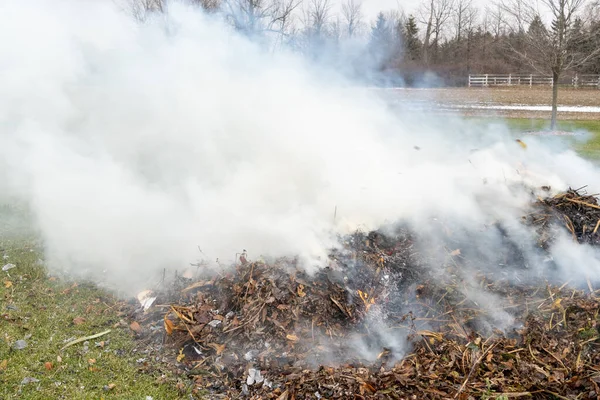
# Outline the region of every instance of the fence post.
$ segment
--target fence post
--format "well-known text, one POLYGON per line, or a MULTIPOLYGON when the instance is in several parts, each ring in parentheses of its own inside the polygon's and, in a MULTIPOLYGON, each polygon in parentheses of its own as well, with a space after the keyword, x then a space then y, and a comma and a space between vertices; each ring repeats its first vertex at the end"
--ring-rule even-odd
POLYGON ((576 73, 573 79, 572 83, 575 88, 579 87, 578 86, 578 74, 576 73))
POLYGON ((485 86, 488 86, 488 74, 485 74, 485 86))
POLYGON ((512 85, 511 81, 512 83, 512 74, 509 74, 508 83, 509 87, 510 86, 512 85))
POLYGON ((531 73, 530 78, 529 86, 532 87, 533 81, 533 76, 531 73))
POLYGON ((471 76, 469 73, 468 80, 468 87, 471 87, 471 76))

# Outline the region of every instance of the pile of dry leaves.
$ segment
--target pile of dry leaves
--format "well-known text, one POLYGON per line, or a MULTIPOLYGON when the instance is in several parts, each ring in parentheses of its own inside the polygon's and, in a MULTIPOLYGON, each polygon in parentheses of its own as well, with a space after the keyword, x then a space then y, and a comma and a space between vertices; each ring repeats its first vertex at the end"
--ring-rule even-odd
MULTIPOLYGON (((393 232, 358 233, 346 239, 345 247, 331 255, 330 266, 310 276, 296 267, 295 260, 283 259, 273 263, 243 261, 226 274, 193 281, 175 293, 161 294, 153 307, 137 316, 138 321, 173 353, 173 362, 193 381, 194 391, 205 398, 298 399, 390 398, 395 399, 565 398, 596 399, 600 394, 599 292, 590 284, 584 292, 567 286, 517 284, 514 279, 492 278, 486 273, 470 267, 468 277, 460 273, 473 258, 441 241, 436 244, 436 270, 427 267, 433 259, 423 253, 409 229, 398 228, 393 232), (498 304, 487 304, 491 298, 499 299, 498 304)), ((553 241, 555 229, 566 229, 581 243, 598 244, 600 209, 595 198, 571 190, 553 198, 540 199, 524 221, 537 227, 542 247, 553 241)), ((518 254, 509 258, 513 265, 523 259, 518 254)), ((518 245, 506 242, 509 249, 518 250, 518 245)))

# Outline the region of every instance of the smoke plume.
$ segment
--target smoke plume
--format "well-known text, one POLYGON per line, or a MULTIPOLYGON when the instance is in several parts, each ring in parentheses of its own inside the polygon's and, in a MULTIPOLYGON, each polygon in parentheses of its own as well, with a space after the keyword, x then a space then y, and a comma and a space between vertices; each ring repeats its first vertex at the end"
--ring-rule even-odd
MULTIPOLYGON (((359 88, 333 69, 313 65, 286 49, 272 54, 217 19, 177 3, 170 4, 168 15, 138 23, 109 2, 36 0, 25 2, 2 2, 0 16, 1 43, 0 156, 2 193, 28 204, 45 245, 49 264, 68 271, 102 277, 115 287, 132 291, 143 287, 145 279, 163 268, 180 268, 202 256, 214 267, 230 262, 245 248, 251 257, 298 255, 309 270, 325 264, 328 249, 336 245, 336 235, 404 219, 425 234, 433 217, 455 220, 466 230, 475 230, 496 220, 516 220, 531 198, 530 189, 546 185, 558 190, 599 182, 598 170, 569 150, 547 146, 542 139, 529 138, 524 150, 503 127, 478 127, 458 118, 393 107, 377 91, 359 88)), ((574 252, 570 243, 560 242, 554 257, 565 265, 575 260, 589 270, 574 272, 600 275, 595 265, 581 260, 595 257, 589 248, 574 252)), ((500 243, 490 235, 487 245, 491 250, 500 243)))

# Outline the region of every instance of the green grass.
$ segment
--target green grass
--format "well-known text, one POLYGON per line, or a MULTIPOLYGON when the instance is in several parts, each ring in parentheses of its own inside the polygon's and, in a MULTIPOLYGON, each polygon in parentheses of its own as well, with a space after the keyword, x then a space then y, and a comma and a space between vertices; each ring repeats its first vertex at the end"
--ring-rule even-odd
MULTIPOLYGON (((600 160, 600 120, 570 120, 566 121, 557 121, 557 130, 581 132, 587 135, 581 140, 571 141, 572 147, 582 156, 595 161, 600 160)), ((525 131, 529 130, 534 131, 549 129, 549 121, 538 119, 507 119, 506 121, 511 129, 525 131)))
POLYGON ((156 376, 139 372, 136 360, 145 356, 133 351, 136 345, 134 334, 126 324, 115 327, 123 317, 114 312, 115 299, 105 292, 90 285, 78 285, 50 277, 38 261, 40 256, 33 243, 27 240, 0 239, 0 256, 9 256, 0 264, 13 263, 17 267, 0 273, 0 399, 140 399, 145 400, 147 395, 157 400, 178 398, 179 394, 173 383, 159 384, 156 376), (82 343, 61 350, 66 341, 103 332, 112 329, 110 333, 97 339, 90 340, 87 351, 82 343), (24 339, 28 346, 22 350, 11 349, 15 342, 24 339), (36 378, 39 382, 22 384, 24 378, 36 378), (74 318, 85 318, 83 323, 74 324, 74 318))
MULTIPOLYGON (((594 161, 600 161, 600 120, 568 120, 564 121, 558 121, 557 126, 557 130, 580 132, 584 134, 581 138, 576 139, 566 138, 565 143, 569 145, 581 155, 584 157, 594 161)), ((550 121, 546 119, 508 118, 501 119, 474 117, 468 119, 476 123, 487 124, 501 122, 505 124, 511 132, 518 136, 522 136, 525 132, 540 131, 549 129, 550 125, 550 121)))
MULTIPOLYGON (((0 270, 0 400, 19 399, 145 399, 149 396, 156 400, 180 398, 182 394, 175 388, 173 375, 162 378, 145 373, 140 373, 136 360, 145 356, 134 351, 137 345, 132 331, 126 326, 115 327, 122 318, 115 310, 116 300, 109 294, 91 285, 74 286, 73 282, 52 278, 38 261, 42 255, 33 240, 22 238, 28 232, 21 221, 30 219, 22 206, 0 206, 0 257, 7 255, 8 259, 0 261, 0 265, 13 262, 17 267, 6 272, 0 270), (98 333, 112 328, 109 334, 89 342, 87 352, 81 343, 60 351, 66 341, 98 333), (26 339, 27 347, 22 350, 12 350, 14 342, 26 339), (22 384, 24 378, 36 378, 39 382, 22 384), (79 317, 86 318, 82 324, 75 324, 74 320, 79 317), (104 342, 104 347, 96 347, 99 342, 104 342), (111 390, 104 390, 109 385, 115 385, 111 390), (16 233, 21 239, 13 239, 16 233)), ((581 130, 588 133, 584 140, 570 142, 581 155, 593 160, 600 161, 600 121, 583 121, 559 121, 558 128, 562 130, 581 130)), ((525 132, 548 129, 548 120, 534 119, 504 119, 503 121, 515 135, 520 136, 525 132)), ((474 122, 486 124, 498 121, 491 119, 473 118, 474 122)))

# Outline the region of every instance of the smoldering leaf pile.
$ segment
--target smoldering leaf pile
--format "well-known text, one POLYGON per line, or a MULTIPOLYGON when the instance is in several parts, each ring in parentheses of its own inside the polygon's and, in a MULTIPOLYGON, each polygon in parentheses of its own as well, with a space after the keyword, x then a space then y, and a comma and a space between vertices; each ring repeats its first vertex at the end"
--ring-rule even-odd
MULTIPOLYGON (((158 342, 166 340, 168 353, 183 355, 172 365, 189 376, 198 392, 221 396, 258 399, 361 398, 469 399, 484 396, 525 396, 542 399, 554 396, 596 398, 600 383, 599 314, 598 282, 588 280, 586 288, 575 288, 567 282, 555 286, 548 282, 556 278, 552 264, 544 271, 530 271, 525 258, 516 253, 522 245, 511 240, 506 228, 496 226, 489 228, 503 235, 508 246, 499 250, 495 265, 483 265, 476 251, 478 239, 470 238, 470 252, 453 246, 462 239, 449 229, 441 242, 431 242, 402 225, 367 234, 359 232, 344 238, 345 248, 331 253, 329 267, 311 276, 296 268, 294 260, 282 259, 270 263, 244 260, 222 277, 180 281, 159 294, 159 302, 172 304, 166 315, 160 308, 134 314, 158 342), (527 278, 533 273, 537 274, 535 284, 527 278), (441 251, 445 257, 431 257, 441 251)), ((553 240, 564 230, 583 243, 598 244, 588 236, 590 223, 598 221, 597 198, 573 190, 537 200, 522 219, 523 226, 535 228, 540 252, 547 254, 553 240)), ((444 229, 444 223, 436 221, 437 228, 444 229)))

